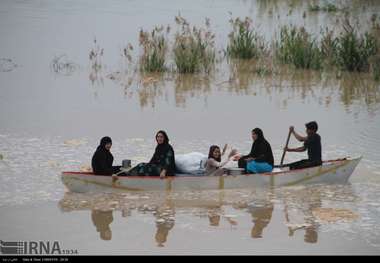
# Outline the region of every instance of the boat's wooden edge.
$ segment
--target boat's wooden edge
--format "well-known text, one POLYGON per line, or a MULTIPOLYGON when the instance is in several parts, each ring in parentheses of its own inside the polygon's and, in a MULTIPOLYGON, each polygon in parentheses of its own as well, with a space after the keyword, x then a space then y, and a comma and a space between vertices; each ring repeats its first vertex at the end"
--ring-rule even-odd
MULTIPOLYGON (((284 175, 290 173, 297 173, 302 172, 308 169, 314 168, 316 167, 312 167, 310 168, 306 168, 294 170, 290 170, 258 174, 244 174, 241 176, 250 176, 254 175, 267 176, 275 176, 284 175)), ((346 161, 349 162, 355 161, 359 161, 363 158, 361 156, 353 158, 349 157, 348 157, 330 160, 326 160, 322 162, 325 163, 330 163, 346 161)), ((118 176, 121 178, 135 179, 152 180, 150 179, 159 180, 163 180, 158 176, 118 176)), ((77 175, 90 176, 94 175, 92 172, 83 172, 67 171, 63 171, 61 175, 63 176, 66 175, 77 175)), ((187 176, 169 176, 164 179, 168 179, 191 178, 207 178, 216 177, 214 176, 200 176, 191 175, 187 176)), ((98 177, 107 177, 111 178, 111 175, 96 175, 98 177)), ((229 175, 233 177, 237 175, 229 175)))

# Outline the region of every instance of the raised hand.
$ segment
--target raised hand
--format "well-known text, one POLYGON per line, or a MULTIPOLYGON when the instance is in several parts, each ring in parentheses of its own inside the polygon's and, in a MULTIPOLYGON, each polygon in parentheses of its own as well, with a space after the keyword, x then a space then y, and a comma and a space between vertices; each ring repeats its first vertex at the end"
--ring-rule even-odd
POLYGON ((166 176, 166 171, 167 170, 163 169, 160 174, 160 179, 164 179, 166 176))
POLYGON ((232 149, 228 156, 228 158, 229 158, 239 153, 237 151, 236 149, 232 149))
POLYGON ((226 151, 228 146, 228 144, 225 144, 222 151, 222 154, 223 156, 226 151))

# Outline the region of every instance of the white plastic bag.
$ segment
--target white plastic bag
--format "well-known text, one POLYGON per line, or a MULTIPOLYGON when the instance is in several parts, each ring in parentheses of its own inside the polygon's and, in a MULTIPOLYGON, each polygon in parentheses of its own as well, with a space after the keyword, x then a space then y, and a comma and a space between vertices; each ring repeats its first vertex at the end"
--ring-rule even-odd
POLYGON ((197 152, 193 152, 191 153, 179 155, 176 155, 175 160, 176 158, 176 166, 179 173, 190 174, 194 174, 199 175, 204 173, 205 171, 205 167, 207 159, 207 156, 201 153, 197 152))

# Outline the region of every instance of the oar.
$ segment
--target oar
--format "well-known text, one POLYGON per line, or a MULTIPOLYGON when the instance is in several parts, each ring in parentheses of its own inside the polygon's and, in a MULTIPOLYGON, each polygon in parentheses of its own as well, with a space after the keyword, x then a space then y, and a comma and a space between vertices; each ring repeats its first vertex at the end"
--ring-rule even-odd
POLYGON ((133 167, 129 167, 127 168, 121 167, 119 172, 118 172, 115 174, 113 175, 118 175, 122 173, 130 171, 133 167))
POLYGON ((283 153, 280 164, 280 168, 283 164, 286 152, 286 149, 288 146, 291 134, 291 131, 290 128, 288 134, 285 147, 283 153))
POLYGON ((115 173, 117 174, 112 174, 112 180, 114 183, 117 179, 118 181, 118 175, 123 174, 121 173, 127 172, 133 168, 131 167, 122 169, 124 168, 122 167, 121 167, 119 172, 115 173))

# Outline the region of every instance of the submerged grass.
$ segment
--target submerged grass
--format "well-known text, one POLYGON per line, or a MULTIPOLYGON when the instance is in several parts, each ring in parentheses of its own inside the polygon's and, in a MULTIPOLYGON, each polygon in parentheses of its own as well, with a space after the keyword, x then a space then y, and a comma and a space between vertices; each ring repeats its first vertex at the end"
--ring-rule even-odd
POLYGON ((176 16, 175 20, 179 28, 175 35, 175 39, 173 48, 174 60, 177 72, 182 73, 210 72, 210 70, 214 67, 216 55, 214 44, 215 35, 210 31, 210 21, 206 17, 205 28, 198 28, 195 26, 191 27, 189 23, 184 18, 180 16, 176 16))
POLYGON ((323 6, 317 5, 319 4, 311 5, 309 7, 309 11, 312 12, 317 12, 321 11, 326 12, 336 12, 342 10, 335 5, 331 3, 328 3, 323 6))
POLYGON ((100 47, 97 43, 96 37, 93 42, 94 42, 94 47, 90 50, 89 57, 91 64, 91 66, 92 70, 97 71, 101 70, 102 66, 103 66, 102 59, 104 53, 104 49, 100 47))
POLYGON ((321 40, 318 44, 304 28, 288 27, 284 26, 281 30, 280 39, 276 44, 276 49, 275 54, 277 59, 284 64, 293 64, 296 68, 313 69, 317 70, 335 67, 341 70, 348 71, 368 72, 370 69, 377 78, 379 65, 376 56, 379 51, 378 46, 380 37, 376 37, 376 34, 372 32, 367 32, 360 36, 347 20, 343 26, 343 30, 336 38, 333 31, 327 28, 321 32, 322 36, 321 40))
POLYGON ((163 26, 156 27, 150 32, 141 30, 139 37, 139 43, 142 48, 142 53, 140 57, 140 71, 145 72, 164 72, 166 69, 166 58, 168 47, 168 43, 167 36, 171 28, 167 26, 166 31, 163 26))
MULTIPOLYGON (((380 54, 379 50, 380 36, 380 26, 376 22, 377 16, 372 19, 374 29, 361 35, 346 19, 339 34, 335 36, 334 31, 327 29, 321 31, 320 42, 303 27, 289 26, 283 26, 280 31, 280 36, 271 47, 255 31, 252 26, 252 22, 247 16, 243 21, 239 18, 230 18, 232 29, 229 35, 227 47, 224 51, 227 58, 238 63, 241 59, 255 64, 255 68, 250 72, 262 76, 275 74, 277 63, 293 66, 298 69, 328 70, 337 69, 344 71, 371 72, 376 80, 380 80, 380 54)), ((172 59, 171 71, 179 73, 208 73, 215 68, 216 61, 215 36, 210 28, 210 21, 206 18, 205 27, 192 26, 180 15, 174 18, 177 25, 177 30, 174 35, 174 41, 169 41, 169 35, 170 27, 156 27, 150 32, 140 31, 140 39, 141 53, 139 63, 140 71, 144 73, 168 71, 168 58, 172 59)), ((100 68, 103 51, 97 47, 91 51, 90 56, 94 68, 100 68)), ((130 64, 132 60, 130 54, 131 48, 124 48, 124 55, 130 64)))
POLYGON ((280 36, 280 40, 276 44, 276 50, 275 54, 277 59, 281 62, 285 64, 289 64, 293 65, 297 68, 310 69, 317 69, 317 70, 322 68, 322 53, 315 40, 311 38, 310 34, 306 32, 305 28, 289 27, 285 26, 281 28, 280 36))
POLYGON ((373 76, 374 80, 379 81, 380 79, 380 57, 379 55, 375 57, 374 56, 373 62, 371 64, 371 69, 373 76))
POLYGON ((330 68, 334 67, 336 63, 336 59, 337 43, 338 41, 336 37, 334 37, 334 31, 330 30, 327 27, 325 30, 321 32, 322 36, 321 42, 320 43, 320 47, 323 60, 323 67, 326 68, 330 68))
POLYGON ((246 17, 243 22, 240 18, 230 19, 230 23, 232 27, 232 31, 229 35, 229 44, 228 42, 226 53, 229 58, 246 59, 258 58, 264 51, 265 47, 261 37, 253 30, 252 25, 252 21, 250 18, 246 17))
POLYGON ((359 35, 351 25, 347 20, 343 27, 343 31, 337 39, 335 58, 336 57, 336 65, 341 69, 349 71, 356 71, 361 72, 369 70, 369 62, 371 57, 375 55, 378 51, 377 45, 377 41, 373 34, 367 32, 363 35, 359 35))

